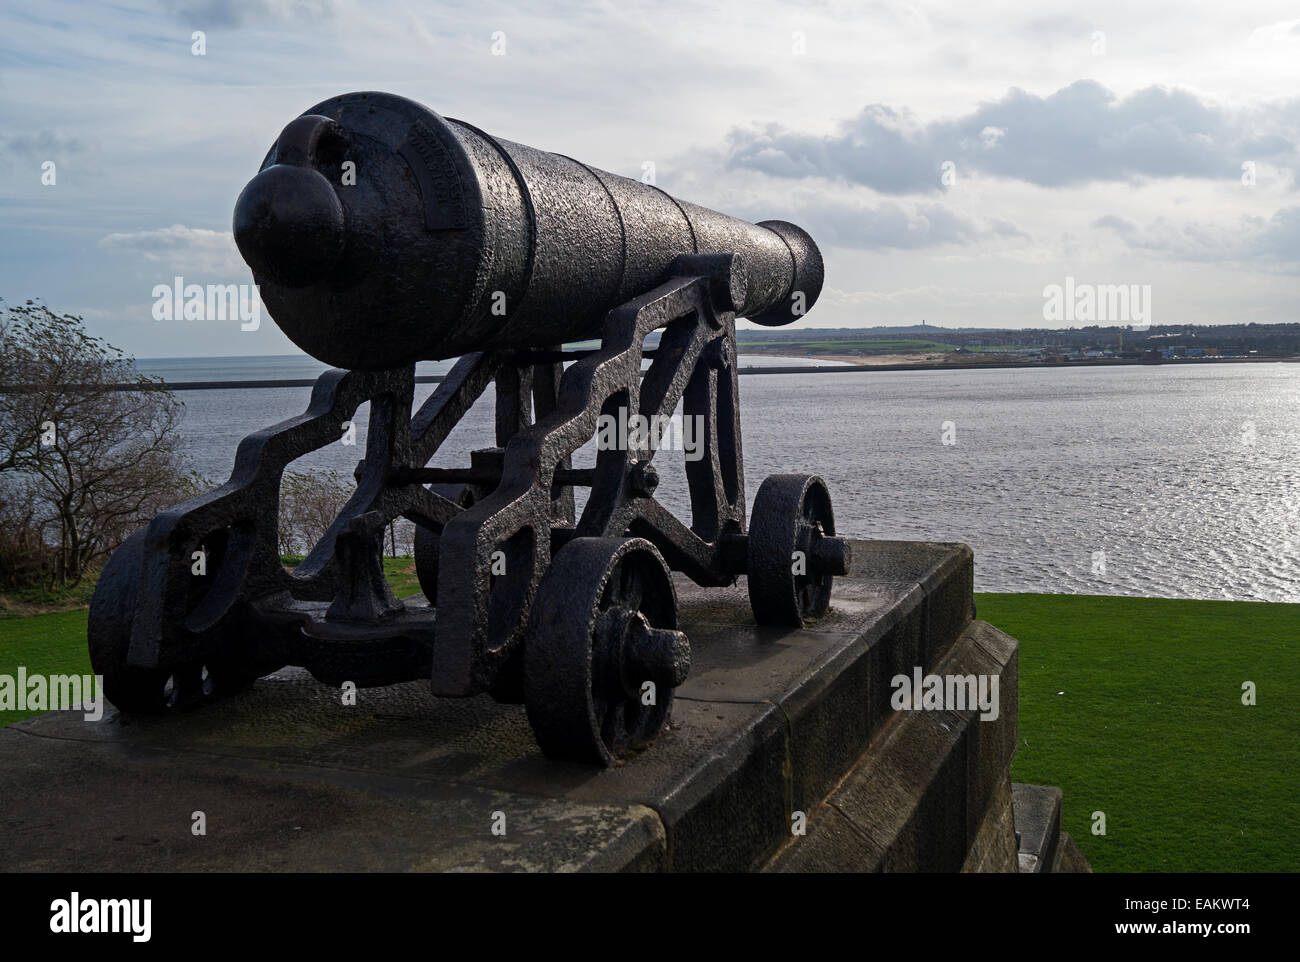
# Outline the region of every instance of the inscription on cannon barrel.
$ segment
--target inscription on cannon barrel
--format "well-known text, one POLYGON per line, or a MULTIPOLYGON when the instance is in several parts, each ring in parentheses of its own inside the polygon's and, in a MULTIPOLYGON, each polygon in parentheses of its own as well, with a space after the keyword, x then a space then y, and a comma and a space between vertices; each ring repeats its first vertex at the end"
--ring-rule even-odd
POLYGON ((411 168, 419 186, 423 202, 425 226, 430 230, 463 229, 466 225, 460 179, 451 163, 446 149, 431 130, 417 122, 411 126, 408 136, 398 152, 411 168))

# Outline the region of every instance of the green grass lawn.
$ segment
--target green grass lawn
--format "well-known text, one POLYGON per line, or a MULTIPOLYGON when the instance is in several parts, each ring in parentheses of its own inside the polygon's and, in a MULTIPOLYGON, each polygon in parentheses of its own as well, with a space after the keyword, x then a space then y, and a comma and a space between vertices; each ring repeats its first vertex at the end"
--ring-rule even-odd
POLYGON ((58 610, 73 610, 87 606, 93 593, 98 571, 88 575, 76 586, 56 589, 52 591, 41 588, 32 588, 8 592, 0 596, 0 618, 18 617, 58 610))
MULTIPOLYGON (((25 666, 28 674, 91 674, 86 634, 88 608, 26 616, 0 616, 0 674, 16 678, 19 666, 25 666)), ((403 599, 421 591, 411 557, 385 558, 383 562, 386 577, 396 596, 403 599)), ((35 711, 0 711, 0 727, 40 713, 35 711)), ((56 598, 32 598, 54 604, 63 604, 68 600, 61 594, 56 598)), ((303 560, 300 556, 286 556, 282 559, 289 567, 303 560)), ((92 579, 85 595, 87 603, 94 587, 92 579)))
POLYGON ((1064 793, 1063 823, 1097 871, 1298 871, 1300 860, 1300 605, 1059 595, 978 594, 978 616, 1019 639, 1019 745, 1013 769, 1014 781, 1061 786, 1064 793), (1092 835, 1092 812, 1105 812, 1106 836, 1092 835), (1257 705, 1242 705, 1242 683, 1255 682, 1257 705))
MULTIPOLYGON (((86 638, 88 609, 84 609, 21 617, 0 618, 0 674, 16 678, 19 666, 25 666, 29 674, 64 675, 90 675, 91 669, 86 638)), ((36 711, 0 711, 0 727, 40 713, 36 711)))
MULTIPOLYGON (((386 579, 398 598, 407 598, 421 591, 415 572, 414 559, 410 557, 395 557, 384 556, 383 567, 386 579)), ((303 560, 303 556, 282 556, 282 562, 291 568, 303 560)))
MULTIPOLYGON (((1061 786, 1064 792, 1063 822, 1097 871, 1300 871, 1300 605, 1059 595, 983 594, 977 596, 979 616, 1019 639, 1019 745, 1013 771, 1015 781, 1061 786), (1257 705, 1243 706, 1241 684, 1249 680, 1257 686, 1257 705), (1105 812, 1106 836, 1092 835, 1092 812, 1105 812)), ((31 673, 90 673, 85 636, 87 612, 82 610, 0 619, 0 674, 15 675, 21 664, 31 673)), ((385 559, 386 574, 399 597, 418 592, 411 559, 385 559)), ((32 713, 0 712, 0 726, 32 713)))

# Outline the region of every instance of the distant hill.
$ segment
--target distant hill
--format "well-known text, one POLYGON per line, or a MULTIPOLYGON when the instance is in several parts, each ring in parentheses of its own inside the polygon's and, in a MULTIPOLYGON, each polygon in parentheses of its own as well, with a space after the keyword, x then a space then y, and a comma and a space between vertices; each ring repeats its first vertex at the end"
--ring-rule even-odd
POLYGON ((1143 331, 1119 326, 1054 329, 950 328, 929 324, 883 326, 863 328, 825 328, 787 327, 737 331, 739 346, 763 353, 779 353, 786 348, 801 353, 912 353, 962 349, 981 351, 1000 349, 1041 349, 1050 353, 1098 350, 1136 354, 1155 350, 1214 349, 1225 355, 1300 356, 1300 324, 1292 323, 1187 325, 1153 325, 1143 331))
POLYGON ((901 336, 941 339, 943 335, 965 335, 987 333, 999 330, 995 328, 955 328, 929 324, 866 327, 815 328, 801 327, 792 327, 737 330, 737 338, 741 341, 766 341, 787 339, 803 341, 816 340, 849 340, 879 338, 895 338, 901 336))

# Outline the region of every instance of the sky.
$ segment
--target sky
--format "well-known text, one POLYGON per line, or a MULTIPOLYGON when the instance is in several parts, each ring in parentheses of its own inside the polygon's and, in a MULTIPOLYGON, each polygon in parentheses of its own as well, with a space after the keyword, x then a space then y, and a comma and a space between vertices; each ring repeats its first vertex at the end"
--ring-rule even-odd
POLYGON ((0 297, 11 303, 39 297, 56 310, 83 315, 89 331, 140 357, 299 353, 271 322, 246 332, 237 320, 155 320, 153 289, 178 275, 195 284, 252 283, 230 235, 233 203, 286 122, 326 97, 355 90, 392 91, 509 140, 564 153, 606 170, 637 178, 653 163, 656 184, 676 196, 745 218, 791 220, 811 232, 826 257, 826 287, 803 326, 852 327, 929 323, 955 327, 1041 327, 1048 285, 1143 285, 1154 324, 1299 321, 1300 8, 1286 3, 1133 2, 895 3, 634 0, 531 3, 310 0, 132 0, 103 4, 0 0, 0 297))

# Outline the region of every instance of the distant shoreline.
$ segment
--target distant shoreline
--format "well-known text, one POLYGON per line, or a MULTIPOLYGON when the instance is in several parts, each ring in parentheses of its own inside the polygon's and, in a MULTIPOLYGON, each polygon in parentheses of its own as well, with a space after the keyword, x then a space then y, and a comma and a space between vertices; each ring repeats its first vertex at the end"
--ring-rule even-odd
MULTIPOLYGON (((1067 367, 1117 367, 1121 366, 1178 367, 1244 363, 1298 363, 1300 357, 1202 357, 1153 362, 1137 359, 1091 359, 1044 362, 1010 361, 990 361, 870 363, 868 359, 843 359, 835 355, 791 355, 798 358, 838 362, 824 365, 797 365, 745 366, 742 359, 747 356, 784 357, 766 352, 742 352, 738 356, 738 375, 842 373, 994 369, 1050 370, 1067 367)), ((274 388, 309 388, 317 384, 317 378, 181 381, 160 383, 169 391, 267 389, 274 388)), ((416 375, 415 384, 440 383, 447 375, 416 375)), ((19 393, 29 388, 23 385, 0 385, 0 393, 19 393)), ((141 387, 134 382, 111 385, 112 390, 137 390, 141 387)))
MULTIPOLYGON (((1300 363, 1300 357, 1222 357, 1181 358, 1174 360, 1148 361, 1141 359, 1105 358, 1052 361, 926 361, 883 363, 871 363, 870 359, 851 360, 829 355, 797 355, 801 357, 822 360, 840 360, 843 366, 791 366, 751 367, 739 366, 739 374, 780 373, 838 373, 889 371, 999 369, 1019 369, 1048 370, 1066 367, 1098 367, 1143 366, 1155 368, 1240 363, 1300 363)), ((780 357, 762 352, 752 352, 763 356, 780 357)))

